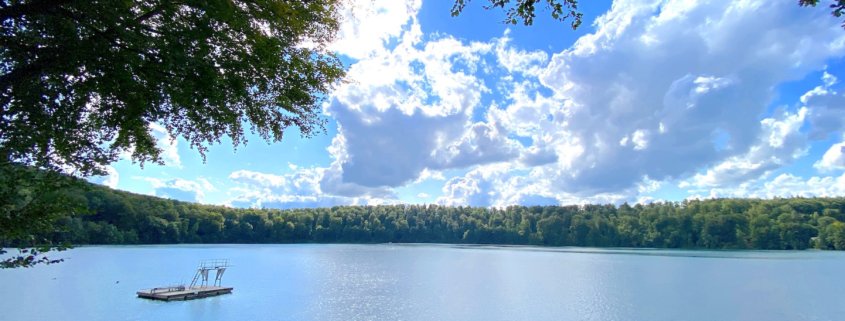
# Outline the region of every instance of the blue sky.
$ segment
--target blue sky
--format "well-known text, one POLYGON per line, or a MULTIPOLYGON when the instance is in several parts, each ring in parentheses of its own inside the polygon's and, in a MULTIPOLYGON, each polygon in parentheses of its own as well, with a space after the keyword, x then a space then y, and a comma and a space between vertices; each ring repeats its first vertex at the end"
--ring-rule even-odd
POLYGON ((140 166, 125 158, 109 167, 110 176, 91 178, 96 182, 127 191, 188 201, 242 207, 288 208, 357 204, 426 203, 487 206, 676 201, 689 198, 738 197, 845 196, 845 105, 840 78, 845 77, 845 31, 825 8, 801 8, 791 1, 660 1, 635 0, 583 1, 584 24, 576 31, 540 12, 533 27, 502 25, 503 11, 484 11, 480 0, 470 2, 462 16, 451 18, 449 1, 355 0, 344 11, 344 25, 332 47, 348 65, 350 82, 338 86, 323 106, 328 122, 326 133, 306 140, 290 131, 281 143, 268 144, 253 134, 248 145, 233 148, 228 140, 210 147, 205 161, 182 139, 168 136, 159 124, 149 127, 159 140, 165 164, 140 166))

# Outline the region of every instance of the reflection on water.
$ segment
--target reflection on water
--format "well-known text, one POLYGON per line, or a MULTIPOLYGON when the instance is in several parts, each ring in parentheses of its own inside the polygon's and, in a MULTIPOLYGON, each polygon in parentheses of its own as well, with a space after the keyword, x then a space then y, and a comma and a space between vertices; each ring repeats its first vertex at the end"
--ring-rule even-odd
POLYGON ((545 247, 510 245, 468 245, 459 244, 455 245, 444 245, 451 247, 469 249, 485 249, 498 250, 502 249, 528 251, 555 252, 599 254, 634 255, 643 256, 656 256, 702 258, 750 259, 755 259, 789 260, 798 259, 803 260, 824 258, 829 255, 836 257, 840 255, 836 252, 820 251, 815 250, 797 251, 765 250, 699 250, 677 249, 639 248, 595 248, 573 247, 545 247))
POLYGON ((386 244, 382 245, 212 245, 84 247, 64 253, 69 259, 61 264, 25 270, 0 270, 0 307, 4 320, 393 320, 841 320, 845 310, 845 278, 841 277, 845 254, 837 252, 707 251, 641 249, 549 248, 517 246, 413 245, 386 244), (156 302, 134 298, 135 290, 181 281, 190 281, 196 263, 206 258, 228 258, 236 266, 228 270, 223 283, 236 288, 231 295, 184 302, 156 302))

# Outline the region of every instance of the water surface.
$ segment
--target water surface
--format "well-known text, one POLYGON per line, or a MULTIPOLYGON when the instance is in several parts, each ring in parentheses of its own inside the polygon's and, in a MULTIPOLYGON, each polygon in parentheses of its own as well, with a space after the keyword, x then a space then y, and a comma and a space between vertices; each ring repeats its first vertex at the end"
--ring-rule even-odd
POLYGON ((60 254, 68 260, 60 264, 29 269, 0 270, 0 320, 523 320, 843 320, 845 316, 845 252, 701 251, 520 247, 387 244, 383 245, 196 245, 80 247, 60 254), (176 283, 189 283, 199 260, 226 257, 235 265, 225 273, 224 284, 236 288, 231 295, 181 302, 161 302, 138 299, 134 293, 139 289, 176 283))

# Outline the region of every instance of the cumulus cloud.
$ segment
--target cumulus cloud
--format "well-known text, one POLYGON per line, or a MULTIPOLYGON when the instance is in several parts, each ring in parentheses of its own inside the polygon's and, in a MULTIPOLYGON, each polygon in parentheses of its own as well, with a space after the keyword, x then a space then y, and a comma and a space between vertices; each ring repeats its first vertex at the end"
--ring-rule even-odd
POLYGON ((437 159, 437 164, 445 168, 464 167, 472 165, 498 162, 511 160, 518 156, 520 147, 519 143, 506 137, 498 126, 494 123, 476 122, 469 126, 463 136, 451 143, 447 143, 445 147, 434 151, 434 158, 437 159))
POLYGON ((117 170, 113 166, 107 165, 109 166, 105 166, 106 175, 100 176, 94 176, 88 179, 90 182, 107 186, 111 188, 117 188, 119 181, 120 176, 117 170))
POLYGON ((427 168, 426 168, 421 171, 419 177, 414 181, 414 185, 428 180, 432 180, 445 181, 445 177, 442 171, 431 170, 427 168))
POLYGON ((826 71, 822 77, 823 85, 818 86, 801 96, 800 101, 810 109, 809 122, 811 124, 810 131, 810 137, 814 139, 826 139, 832 134, 839 132, 845 127, 845 97, 832 88, 838 81, 836 77, 826 71))
MULTIPOLYGON (((444 180, 439 204, 489 206, 599 202, 653 201, 651 194, 671 182, 700 195, 777 195, 788 188, 807 187, 816 195, 833 195, 841 185, 842 177, 798 177, 784 174, 768 180, 777 170, 805 155, 810 142, 840 133, 845 124, 845 104, 834 88, 838 81, 832 73, 824 72, 821 85, 802 96, 799 103, 770 111, 778 86, 824 69, 827 61, 845 55, 845 36, 837 20, 824 10, 810 10, 785 1, 748 0, 740 1, 618 0, 594 24, 595 31, 578 39, 572 47, 555 54, 516 48, 509 32, 488 41, 463 41, 447 35, 424 35, 416 18, 420 1, 352 1, 354 10, 371 10, 349 19, 334 49, 357 60, 348 70, 349 82, 336 89, 324 109, 337 123, 338 133, 327 150, 333 161, 326 167, 312 168, 290 167, 292 173, 281 175, 240 171, 229 176, 238 186, 233 200, 249 206, 294 206, 396 202, 394 188, 433 179, 444 180), (466 174, 448 178, 441 174, 452 169, 466 169, 466 174)), ((816 165, 825 169, 841 166, 842 150, 834 145, 816 165)))
MULTIPOLYGON (((445 183, 442 189, 443 195, 435 201, 439 204, 448 205, 492 206, 497 199, 501 199, 500 194, 504 189, 496 189, 493 185, 512 185, 508 174, 510 167, 506 164, 495 164, 497 165, 482 166, 472 170, 463 176, 457 176, 450 179, 445 183)), ((513 190, 509 188, 506 190, 513 190)))
POLYGON ((843 142, 838 143, 831 146, 824 154, 821 160, 820 160, 813 165, 813 166, 822 171, 829 171, 840 170, 845 169, 845 139, 843 139, 843 142))
POLYGON ((717 188, 701 191, 704 193, 692 194, 687 198, 694 199, 733 197, 771 198, 778 197, 837 197, 845 195, 845 174, 838 176, 814 176, 806 179, 789 173, 782 173, 771 179, 764 177, 757 179, 744 182, 736 186, 727 188, 717 188))
POLYGON ((339 205, 381 204, 390 202, 395 196, 389 191, 376 189, 349 191, 344 189, 356 188, 332 181, 338 175, 330 168, 299 168, 288 174, 279 175, 246 170, 234 171, 228 178, 236 184, 229 191, 230 197, 229 204, 235 206, 261 208, 286 208, 325 207, 339 205))
POLYGON ((229 191, 233 198, 230 202, 231 204, 249 207, 271 207, 266 203, 303 203, 308 202, 319 203, 316 196, 321 194, 319 183, 322 173, 313 169, 302 169, 291 174, 278 175, 247 170, 239 170, 231 173, 228 178, 237 185, 229 191))
POLYGON ((154 189, 154 195, 171 199, 190 202, 206 202, 205 193, 208 192, 216 191, 216 187, 209 181, 205 178, 199 178, 195 180, 189 180, 180 178, 164 179, 149 177, 136 177, 151 184, 154 189))
POLYGON ((780 119, 768 118, 761 120, 761 129, 757 142, 750 147, 746 153, 730 157, 710 168, 704 174, 696 174, 690 179, 679 184, 683 188, 693 186, 702 187, 707 186, 711 187, 733 185, 755 178, 789 163, 805 154, 807 143, 806 135, 799 131, 804 122, 808 112, 808 108, 801 108, 795 113, 784 112, 780 119))
MULTIPOLYGON (((493 51, 506 52, 509 59, 516 60, 526 53, 500 48, 508 42, 497 43, 495 39, 488 43, 476 42, 465 43, 448 36, 423 41, 419 24, 414 20, 405 29, 395 47, 362 60, 351 66, 348 74, 352 82, 338 89, 326 110, 338 123, 338 135, 329 148, 340 176, 335 182, 370 188, 392 188, 420 180, 426 171, 438 171, 513 160, 519 157, 521 146, 507 134, 499 124, 492 120, 477 121, 472 119, 474 111, 483 107, 480 97, 491 92, 481 77, 486 67, 485 57, 495 57, 493 51)), ((532 60, 528 62, 513 62, 513 68, 526 68, 532 60)))
POLYGON ((340 30, 335 41, 330 45, 330 49, 355 59, 363 59, 384 50, 385 44, 402 33, 402 27, 415 17, 421 6, 422 0, 399 1, 393 0, 350 0, 342 3, 340 30))
POLYGON ((178 151, 178 142, 175 137, 171 136, 164 127, 155 123, 150 124, 150 129, 156 139, 156 146, 162 150, 161 158, 165 166, 170 166, 178 168, 182 168, 181 160, 178 151))
POLYGON ((544 65, 548 59, 548 53, 541 51, 529 51, 518 49, 508 44, 513 40, 510 37, 510 29, 506 29, 505 33, 498 41, 495 52, 498 63, 510 73, 519 73, 531 76, 537 76, 541 72, 544 65))
POLYGON ((845 37, 836 26, 836 22, 819 11, 801 10, 793 4, 767 1, 723 1, 703 2, 675 1, 616 1, 610 11, 596 21, 596 32, 579 39, 573 47, 553 56, 549 65, 540 78, 541 82, 570 104, 560 120, 559 138, 565 144, 577 143, 583 151, 577 161, 563 166, 549 166, 539 172, 540 177, 555 177, 564 192, 583 191, 587 194, 625 190, 645 176, 658 180, 681 178, 709 166, 742 172, 762 166, 754 159, 765 157, 767 148, 794 152, 793 146, 782 146, 796 129, 793 125, 803 121, 806 111, 788 115, 793 118, 758 121, 774 97, 773 88, 782 82, 799 79, 808 73, 822 68, 828 58, 842 56, 845 37), (725 135, 725 146, 716 146, 713 141, 715 135, 725 135), (771 135, 763 145, 759 139, 763 131, 771 135))
MULTIPOLYGON (((828 59, 842 56, 845 39, 836 21, 820 11, 802 10, 793 4, 764 1, 722 2, 652 1, 615 1, 611 10, 595 22, 596 32, 580 38, 573 47, 552 56, 548 66, 539 73, 539 82, 553 91, 552 95, 542 95, 533 81, 512 82, 507 103, 490 109, 487 116, 501 125, 504 133, 531 138, 531 145, 521 150, 520 165, 494 170, 484 167, 446 181, 440 203, 490 205, 504 202, 516 204, 554 199, 558 202, 641 200, 667 181, 686 179, 682 186, 716 189, 747 184, 805 155, 809 137, 800 129, 809 122, 825 135, 842 129, 838 98, 830 87, 836 83, 836 77, 825 72, 822 86, 802 97, 803 107, 780 109, 771 116, 764 116, 775 95, 778 84, 803 78, 806 74, 823 68, 828 59)), ((806 181, 812 184, 833 183, 829 177, 806 181)), ((783 186, 787 181, 783 178, 764 186, 783 186)))
POLYGON ((765 198, 797 196, 806 197, 829 197, 845 195, 845 174, 838 177, 831 176, 823 177, 816 176, 806 179, 790 174, 781 174, 770 181, 763 183, 761 187, 752 190, 747 193, 753 197, 761 197, 765 198))
MULTIPOLYGON (((555 191, 552 180, 534 178, 512 164, 499 163, 488 165, 478 166, 464 175, 454 177, 446 181, 442 189, 442 196, 437 199, 436 203, 444 205, 458 205, 503 207, 510 205, 555 205, 559 204, 620 203, 635 200, 633 191, 628 190, 615 193, 598 193, 587 196, 577 194, 555 191)), ((659 183, 646 179, 644 184, 652 184, 659 187, 659 183)))

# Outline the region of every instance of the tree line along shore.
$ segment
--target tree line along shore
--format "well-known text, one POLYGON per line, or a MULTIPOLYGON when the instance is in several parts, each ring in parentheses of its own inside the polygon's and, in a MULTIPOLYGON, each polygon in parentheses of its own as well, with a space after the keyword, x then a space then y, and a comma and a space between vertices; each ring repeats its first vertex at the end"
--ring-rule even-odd
MULTIPOLYGON (((190 203, 119 191, 100 186, 77 189, 77 199, 83 199, 89 209, 83 214, 61 216, 54 221, 52 231, 39 236, 47 242, 81 244, 254 243, 446 243, 566 246, 728 249, 804 249, 845 250, 845 198, 717 199, 630 205, 514 206, 503 208, 461 207, 432 205, 337 206, 328 208, 290 209, 246 209, 190 203)), ((17 246, 14 241, 4 240, 6 246, 17 246)))

